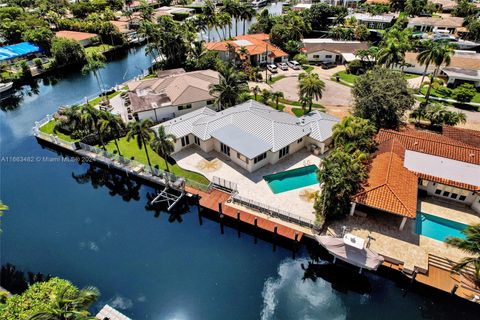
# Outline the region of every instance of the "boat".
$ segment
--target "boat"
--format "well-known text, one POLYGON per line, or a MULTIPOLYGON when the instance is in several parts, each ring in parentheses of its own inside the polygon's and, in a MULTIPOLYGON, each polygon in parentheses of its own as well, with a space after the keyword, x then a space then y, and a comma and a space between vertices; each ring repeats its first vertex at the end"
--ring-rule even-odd
POLYGON ((268 1, 266 0, 254 0, 252 1, 252 5, 254 8, 258 8, 266 6, 268 3, 268 1))
POLYGON ((7 83, 0 83, 0 93, 4 92, 11 89, 13 86, 13 82, 9 82, 7 83))
POLYGON ((384 262, 384 258, 380 255, 372 250, 365 248, 363 239, 348 233, 343 236, 343 238, 327 236, 322 236, 316 235, 315 238, 319 244, 325 248, 330 254, 334 256, 334 262, 339 259, 360 268, 360 274, 364 268, 365 269, 375 271, 384 262))

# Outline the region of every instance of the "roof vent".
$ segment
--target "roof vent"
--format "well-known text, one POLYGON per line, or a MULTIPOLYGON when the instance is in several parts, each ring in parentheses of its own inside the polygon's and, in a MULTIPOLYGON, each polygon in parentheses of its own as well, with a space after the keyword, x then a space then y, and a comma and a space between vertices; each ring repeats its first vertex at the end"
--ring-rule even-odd
POLYGON ((418 145, 418 141, 415 141, 414 144, 415 146, 418 145))
POLYGON ((475 155, 476 154, 472 153, 468 155, 471 157, 475 157, 475 155))

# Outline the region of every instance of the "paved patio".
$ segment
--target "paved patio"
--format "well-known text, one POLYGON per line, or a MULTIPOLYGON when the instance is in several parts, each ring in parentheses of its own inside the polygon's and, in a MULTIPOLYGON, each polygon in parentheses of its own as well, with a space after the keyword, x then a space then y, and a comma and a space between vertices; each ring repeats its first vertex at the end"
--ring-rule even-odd
POLYGON ((240 196, 304 217, 304 218, 314 220, 315 216, 312 202, 307 202, 300 197, 301 192, 308 189, 316 191, 319 190, 319 185, 314 185, 276 194, 271 191, 267 183, 263 180, 263 176, 309 165, 319 165, 321 161, 321 157, 310 154, 306 149, 297 152, 283 159, 274 165, 267 165, 252 173, 250 173, 234 163, 228 158, 217 152, 211 152, 207 154, 195 146, 191 146, 173 155, 173 157, 182 168, 201 173, 210 180, 215 176, 237 183, 238 187, 238 192, 240 196), (216 163, 215 168, 200 165, 206 161, 212 162, 214 159, 216 163))
POLYGON ((474 224, 480 224, 480 214, 476 212, 467 205, 451 201, 437 197, 428 196, 424 198, 419 198, 417 206, 417 210, 421 212, 441 217, 446 219, 451 220, 465 224, 469 225, 474 224))

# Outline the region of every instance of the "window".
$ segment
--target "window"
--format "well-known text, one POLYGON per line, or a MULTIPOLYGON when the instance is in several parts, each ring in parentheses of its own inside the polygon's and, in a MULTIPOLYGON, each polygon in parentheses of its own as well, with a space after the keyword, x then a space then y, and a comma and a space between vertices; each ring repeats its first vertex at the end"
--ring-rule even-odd
POLYGON ((315 59, 317 59, 321 56, 317 55, 313 55, 314 60, 315 59))
POLYGON ((181 138, 181 142, 182 146, 183 147, 190 144, 189 137, 190 136, 185 136, 181 138))
POLYGON ((441 189, 436 189, 435 192, 436 195, 440 195, 442 191, 441 189))
POLYGON ((448 197, 450 194, 450 192, 448 191, 444 191, 442 195, 445 197, 448 197))
POLYGON ((179 110, 191 109, 192 107, 192 105, 190 104, 186 104, 188 105, 178 106, 178 110, 181 111, 179 110))
POLYGON ((457 193, 452 193, 450 196, 450 198, 455 199, 459 196, 458 195, 457 193))
POLYGON ((466 197, 465 195, 460 195, 460 198, 459 196, 458 200, 463 201, 465 201, 466 197))
POLYGON ((198 145, 202 144, 200 143, 200 139, 196 136, 194 136, 194 143, 198 145))
POLYGON ((287 147, 282 148, 279 153, 279 159, 280 159, 289 154, 289 146, 285 146, 287 147))
POLYGON ((268 154, 264 153, 254 158, 254 162, 255 164, 263 160, 264 159, 266 159, 267 155, 268 154))
POLYGON ((297 140, 297 143, 301 143, 303 140, 303 138, 301 138, 297 140))
POLYGON ((230 147, 222 143, 221 144, 221 152, 229 156, 230 156, 230 147))
POLYGON ((242 154, 237 152, 237 158, 244 162, 246 162, 248 165, 248 158, 243 155, 242 154))
POLYGON ((332 58, 332 55, 325 55, 326 60, 327 59, 332 58))

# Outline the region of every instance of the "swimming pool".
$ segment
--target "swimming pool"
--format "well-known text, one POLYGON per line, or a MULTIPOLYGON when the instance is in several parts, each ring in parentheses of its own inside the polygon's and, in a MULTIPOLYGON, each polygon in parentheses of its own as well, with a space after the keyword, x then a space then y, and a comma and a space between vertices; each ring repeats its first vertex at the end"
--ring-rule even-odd
POLYGON ((416 227, 416 233, 421 235, 441 241, 443 241, 449 236, 461 238, 466 238, 461 231, 467 227, 467 225, 457 222, 450 220, 444 219, 440 217, 427 214, 421 212, 417 212, 416 227))
POLYGON ((272 191, 272 192, 276 194, 312 185, 319 183, 316 175, 317 167, 314 165, 304 167, 290 170, 278 173, 265 176, 263 178, 267 183, 272 191))

